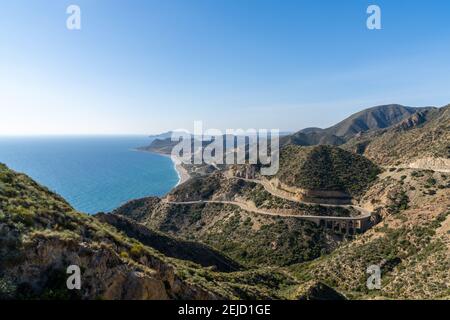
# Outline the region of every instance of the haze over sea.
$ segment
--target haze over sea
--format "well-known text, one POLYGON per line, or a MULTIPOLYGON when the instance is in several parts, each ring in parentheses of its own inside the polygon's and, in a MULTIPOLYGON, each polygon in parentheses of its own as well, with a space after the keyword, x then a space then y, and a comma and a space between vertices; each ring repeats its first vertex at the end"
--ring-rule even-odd
POLYGON ((107 212, 132 199, 153 195, 158 196, 164 195, 178 183, 178 176, 169 157, 145 152, 135 151, 134 148, 151 144, 151 138, 144 136, 59 136, 57 137, 0 137, 0 161, 16 171, 25 173, 41 184, 61 195, 77 210, 88 213, 107 212))

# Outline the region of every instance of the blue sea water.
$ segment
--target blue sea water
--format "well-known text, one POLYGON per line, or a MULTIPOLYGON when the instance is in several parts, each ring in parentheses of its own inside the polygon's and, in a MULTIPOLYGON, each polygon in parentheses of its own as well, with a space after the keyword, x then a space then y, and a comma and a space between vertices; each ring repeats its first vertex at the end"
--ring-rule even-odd
POLYGON ((41 184, 64 197, 74 208, 85 213, 108 212, 132 199, 153 195, 158 196, 164 195, 178 183, 178 175, 170 158, 146 152, 135 151, 134 148, 151 144, 150 138, 143 136, 120 136, 84 137, 66 136, 64 137, 0 137, 0 162, 5 164, 13 170, 25 173, 41 184))

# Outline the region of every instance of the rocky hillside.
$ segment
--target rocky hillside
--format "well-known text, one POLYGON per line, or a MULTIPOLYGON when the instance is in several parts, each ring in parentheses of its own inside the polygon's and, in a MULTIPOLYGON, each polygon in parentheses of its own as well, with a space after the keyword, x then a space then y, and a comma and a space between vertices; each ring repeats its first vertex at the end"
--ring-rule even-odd
MULTIPOLYGON (((450 175, 433 171, 393 167, 379 174, 376 180, 368 186, 360 198, 359 205, 383 217, 381 223, 363 234, 350 238, 342 238, 309 222, 286 217, 270 217, 255 214, 231 205, 201 203, 189 205, 171 204, 159 199, 150 198, 144 201, 148 215, 136 214, 136 205, 118 209, 115 213, 139 217, 140 223, 189 239, 200 240, 231 256, 249 268, 267 265, 278 266, 296 279, 295 285, 287 286, 284 293, 287 298, 313 299, 317 291, 322 297, 364 299, 397 298, 402 299, 433 298, 450 299, 448 288, 450 281, 448 270, 450 265, 450 204, 449 199, 450 175), (368 290, 366 286, 367 275, 366 270, 371 264, 380 266, 382 273, 382 290, 368 290)), ((232 195, 240 197, 253 193, 257 186, 216 176, 203 179, 221 179, 220 185, 212 181, 202 181, 205 190, 211 185, 212 191, 203 199, 233 199, 232 195)), ((179 201, 192 197, 202 198, 206 193, 199 193, 187 183, 174 190, 172 198, 179 201)), ((273 209, 282 205, 279 203, 271 204, 271 195, 260 196, 263 204, 273 209)))
POLYGON ((143 215, 139 206, 127 204, 115 210, 114 214, 133 217, 146 226, 163 232, 190 240, 200 241, 221 251, 247 267, 270 266, 283 266, 298 262, 314 259, 324 253, 332 251, 345 237, 331 232, 325 232, 314 223, 290 217, 259 215, 231 204, 201 202, 183 205, 185 201, 215 200, 232 201, 239 200, 250 207, 267 209, 275 212, 311 215, 352 215, 349 210, 304 205, 277 198, 259 188, 255 184, 236 179, 225 178, 221 173, 192 179, 176 188, 165 199, 151 198, 141 199, 140 203, 147 213, 143 215))
POLYGON ((139 223, 122 215, 110 214, 99 214, 95 217, 101 221, 111 225, 129 237, 138 240, 143 244, 157 250, 166 256, 191 261, 205 267, 213 267, 213 269, 223 272, 237 271, 243 268, 240 265, 218 251, 211 248, 203 244, 195 242, 182 240, 171 237, 155 230, 150 229, 139 223))
POLYGON ((166 233, 177 235, 186 239, 203 242, 217 249, 250 268, 265 266, 284 266, 294 263, 310 260, 319 257, 322 253, 331 251, 343 237, 325 232, 311 222, 305 221, 294 218, 284 217, 259 216, 232 205, 220 204, 212 204, 178 205, 161 203, 151 214, 149 218, 142 222, 147 226, 158 229, 166 233))
POLYGON ((395 126, 385 129, 361 135, 350 140, 347 144, 343 146, 345 149, 360 153, 377 163, 383 165, 396 165, 401 164, 413 167, 426 167, 428 162, 429 169, 450 169, 450 105, 439 109, 424 110, 409 117, 395 126))
POLYGON ((371 187, 364 196, 363 203, 380 212, 384 218, 381 223, 353 241, 343 245, 332 253, 311 262, 291 266, 290 270, 302 281, 321 281, 345 294, 348 298, 359 299, 378 299, 382 298, 397 299, 449 299, 450 269, 450 205, 449 190, 450 175, 426 170, 395 168, 382 174, 378 182, 371 187), (369 265, 378 265, 381 269, 382 282, 380 290, 369 290, 366 286, 367 275, 366 270, 369 265))
MULTIPOLYGON (((282 287, 295 284, 294 280, 274 270, 253 270, 229 273, 216 272, 210 268, 204 268, 192 261, 201 263, 214 262, 222 256, 205 246, 189 244, 184 253, 177 253, 177 246, 183 246, 183 242, 170 242, 159 251, 149 245, 156 245, 155 235, 138 228, 134 229, 116 222, 103 223, 97 218, 76 212, 62 198, 36 183, 26 176, 14 172, 0 164, 0 298, 33 299, 203 299, 228 298, 277 298, 282 287), (82 283, 81 290, 69 291, 66 286, 66 268, 74 263, 82 269, 82 283), (197 260, 192 256, 196 251, 207 254, 197 260), (126 235, 112 225, 118 226, 141 241, 126 235), (168 254, 175 257, 190 258, 191 261, 172 258, 168 254), (261 280, 255 282, 255 277, 261 280)), ((215 268, 227 266, 239 266, 228 258, 215 268)))

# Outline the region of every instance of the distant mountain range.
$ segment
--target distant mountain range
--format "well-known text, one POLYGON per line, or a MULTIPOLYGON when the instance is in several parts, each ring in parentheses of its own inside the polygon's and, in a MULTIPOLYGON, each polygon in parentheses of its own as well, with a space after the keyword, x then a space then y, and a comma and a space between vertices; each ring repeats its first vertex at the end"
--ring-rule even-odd
MULTIPOLYGON (((404 106, 397 104, 391 104, 372 107, 358 112, 328 128, 306 128, 294 133, 281 136, 280 141, 280 146, 292 145, 305 146, 326 145, 339 146, 346 150, 363 155, 381 165, 395 163, 399 161, 408 164, 416 160, 422 161, 427 157, 439 157, 441 164, 436 163, 437 166, 449 166, 450 148, 447 142, 450 138, 449 121, 449 106, 439 107, 421 107, 417 108, 404 106)), ((148 146, 141 148, 145 150, 165 154, 170 154, 172 149, 178 142, 172 142, 169 136, 171 131, 157 136, 152 136, 156 139, 148 146)), ((203 147, 209 144, 206 140, 203 147)))
POLYGON ((282 139, 282 145, 291 144, 307 146, 320 144, 339 145, 343 144, 356 135, 368 131, 386 128, 396 124, 410 117, 411 115, 421 111, 436 109, 432 107, 418 108, 408 107, 396 104, 385 105, 369 108, 354 114, 333 126, 325 129, 315 128, 307 128, 287 136, 282 139))
POLYGON ((431 169, 450 170, 450 105, 440 108, 432 108, 420 109, 415 113, 399 122, 396 123, 388 128, 364 132, 351 138, 347 143, 342 146, 343 148, 353 152, 361 154, 381 165, 394 165, 400 163, 423 168, 427 167, 431 169))
MULTIPOLYGON (((149 135, 149 138, 154 139, 164 140, 169 139, 171 138, 173 134, 179 132, 177 131, 169 131, 162 133, 153 135, 149 135)), ((280 137, 281 136, 286 136, 292 134, 292 132, 284 131, 279 132, 280 137)))

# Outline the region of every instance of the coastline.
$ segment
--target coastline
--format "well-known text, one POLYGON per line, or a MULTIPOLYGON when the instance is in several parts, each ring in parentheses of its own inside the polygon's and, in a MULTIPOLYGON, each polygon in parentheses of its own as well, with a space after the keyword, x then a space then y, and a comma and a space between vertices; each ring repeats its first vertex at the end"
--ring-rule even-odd
POLYGON ((151 151, 142 149, 134 149, 135 151, 148 152, 163 156, 170 158, 173 164, 174 169, 176 172, 178 176, 178 181, 176 185, 172 188, 175 188, 180 185, 189 180, 191 177, 186 169, 180 164, 176 164, 175 160, 168 154, 151 151))
POLYGON ((174 167, 178 175, 179 179, 179 180, 175 187, 176 187, 182 184, 190 179, 190 176, 187 170, 180 164, 176 164, 174 160, 171 158, 174 164, 174 167))

